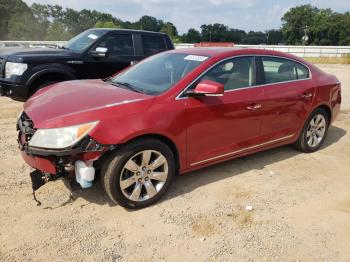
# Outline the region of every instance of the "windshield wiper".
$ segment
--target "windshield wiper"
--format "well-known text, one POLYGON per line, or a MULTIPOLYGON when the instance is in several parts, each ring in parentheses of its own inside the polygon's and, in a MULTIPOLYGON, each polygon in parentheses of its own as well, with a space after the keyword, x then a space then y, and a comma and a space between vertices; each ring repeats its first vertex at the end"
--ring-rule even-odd
POLYGON ((109 82, 113 85, 126 87, 126 88, 131 90, 135 92, 142 93, 144 93, 144 90, 142 89, 137 88, 130 84, 131 83, 123 82, 115 82, 111 81, 109 82))
POLYGON ((62 46, 58 46, 59 49, 68 50, 70 49, 68 48, 63 45, 62 46))

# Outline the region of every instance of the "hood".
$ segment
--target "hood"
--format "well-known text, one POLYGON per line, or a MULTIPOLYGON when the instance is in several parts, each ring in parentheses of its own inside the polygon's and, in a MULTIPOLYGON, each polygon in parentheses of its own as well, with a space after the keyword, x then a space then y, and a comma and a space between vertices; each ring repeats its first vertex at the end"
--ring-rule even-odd
POLYGON ((109 84, 100 80, 77 80, 71 81, 63 82, 49 86, 39 91, 26 102, 24 106, 24 110, 34 123, 34 128, 51 128, 69 126, 109 118, 117 117, 121 115, 136 113, 146 110, 153 100, 154 97, 148 95, 117 87, 109 84))
POLYGON ((50 56, 57 57, 57 56, 62 57, 72 57, 70 56, 75 55, 77 54, 70 51, 62 49, 46 48, 1 48, 0 51, 0 57, 17 56, 23 58, 34 56, 36 57, 41 56, 46 57, 50 56))

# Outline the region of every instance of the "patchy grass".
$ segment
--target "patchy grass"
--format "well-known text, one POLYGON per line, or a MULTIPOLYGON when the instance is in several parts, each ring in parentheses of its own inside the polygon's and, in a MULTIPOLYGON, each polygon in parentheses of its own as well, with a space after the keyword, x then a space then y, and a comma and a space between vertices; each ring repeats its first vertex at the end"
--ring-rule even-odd
POLYGON ((317 64, 350 64, 350 56, 346 56, 342 57, 305 57, 304 59, 308 61, 309 62, 317 64))
POLYGON ((252 225, 254 222, 253 213, 254 211, 249 212, 245 211, 242 207, 239 207, 237 210, 231 213, 227 214, 228 217, 232 217, 233 221, 239 226, 244 227, 252 225))
POLYGON ((210 220, 209 222, 209 219, 201 217, 195 221, 191 226, 192 229, 195 233, 196 234, 200 236, 204 236, 208 237, 216 233, 216 230, 214 226, 210 220))

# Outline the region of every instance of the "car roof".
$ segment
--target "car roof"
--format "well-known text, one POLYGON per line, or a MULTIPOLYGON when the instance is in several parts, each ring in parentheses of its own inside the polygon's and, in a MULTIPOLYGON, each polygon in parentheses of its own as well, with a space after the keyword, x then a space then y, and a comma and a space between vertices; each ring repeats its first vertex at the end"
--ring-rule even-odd
POLYGON ((284 58, 292 59, 305 64, 309 64, 304 60, 294 55, 277 51, 261 49, 246 48, 228 47, 199 47, 197 48, 188 48, 178 49, 168 52, 182 53, 191 55, 208 56, 213 58, 217 57, 218 58, 223 58, 232 56, 249 55, 259 55, 276 56, 284 58))
POLYGON ((87 30, 102 31, 106 33, 109 32, 123 32, 128 33, 126 32, 137 33, 145 33, 150 34, 163 35, 167 35, 166 33, 160 32, 147 31, 143 30, 128 29, 110 28, 92 28, 87 30))

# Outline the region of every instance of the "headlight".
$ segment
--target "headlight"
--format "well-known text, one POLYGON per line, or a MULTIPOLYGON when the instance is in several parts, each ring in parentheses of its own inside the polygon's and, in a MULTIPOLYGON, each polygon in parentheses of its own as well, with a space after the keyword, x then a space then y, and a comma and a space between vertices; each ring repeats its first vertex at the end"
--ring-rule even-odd
POLYGON ((98 123, 98 121, 74 126, 60 128, 46 129, 38 129, 33 136, 29 142, 29 146, 44 148, 51 149, 61 149, 69 147, 74 145, 89 133, 98 123))
POLYGON ((15 75, 20 76, 27 70, 28 66, 27 64, 23 63, 6 62, 5 71, 5 78, 11 78, 11 76, 15 75))

